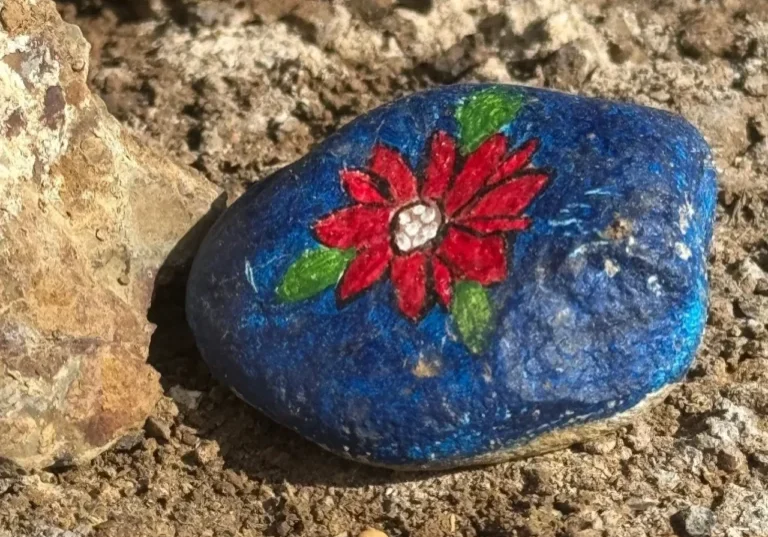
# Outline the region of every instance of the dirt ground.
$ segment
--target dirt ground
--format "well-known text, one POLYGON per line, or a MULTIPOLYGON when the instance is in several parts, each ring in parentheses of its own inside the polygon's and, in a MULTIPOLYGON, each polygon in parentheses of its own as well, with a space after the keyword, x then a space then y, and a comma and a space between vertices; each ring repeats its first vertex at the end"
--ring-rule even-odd
POLYGON ((149 318, 157 324, 149 360, 161 373, 166 395, 142 430, 85 466, 27 473, 0 469, 0 537, 159 537, 308 536, 355 537, 369 525, 392 537, 463 536, 644 537, 671 535, 742 537, 768 535, 768 179, 768 2, 759 0, 351 0, 345 4, 303 0, 71 0, 58 3, 63 16, 80 26, 93 47, 90 83, 124 125, 237 196, 246 186, 304 154, 311 146, 360 113, 403 94, 437 84, 489 80, 543 86, 646 104, 681 113, 701 129, 714 151, 721 179, 716 230, 711 256, 711 306, 705 340, 685 384, 633 426, 608 437, 535 459, 458 472, 403 474, 342 461, 270 422, 215 383, 200 359, 183 320, 183 281, 160 288, 149 318))

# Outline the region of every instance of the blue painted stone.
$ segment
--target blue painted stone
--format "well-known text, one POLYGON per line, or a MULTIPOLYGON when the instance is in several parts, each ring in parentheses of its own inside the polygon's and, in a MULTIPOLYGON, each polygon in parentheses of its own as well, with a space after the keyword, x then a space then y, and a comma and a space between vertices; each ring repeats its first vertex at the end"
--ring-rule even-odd
MULTIPOLYGON (((370 112, 347 125, 304 158, 255 185, 229 208, 206 238, 195 261, 188 286, 187 315, 200 350, 214 375, 254 407, 332 452, 364 462, 398 468, 443 468, 496 460, 551 448, 579 437, 579 428, 623 415, 651 395, 680 380, 692 362, 704 327, 707 307, 707 254, 712 231, 716 191, 715 175, 707 145, 695 129, 682 118, 653 109, 521 87, 457 85, 416 94, 370 112), (547 182, 518 216, 518 229, 496 233, 505 247, 488 252, 506 271, 488 271, 484 260, 476 278, 494 280, 459 288, 470 268, 449 267, 452 303, 441 305, 432 263, 422 273, 418 262, 391 261, 371 286, 355 295, 353 282, 344 283, 353 297, 342 298, 342 272, 374 246, 323 251, 317 222, 355 204, 354 198, 397 197, 397 188, 373 172, 372 154, 378 143, 403 157, 424 190, 431 142, 438 131, 457 147, 456 172, 476 147, 501 132, 507 158, 533 139, 538 142, 529 164, 516 175, 543 174, 547 182), (362 170, 356 193, 342 187, 341 170, 362 170), (576 431, 560 442, 561 431, 576 431), (419 286, 428 291, 421 305, 419 286), (314 265, 301 256, 316 255, 314 265)), ((425 255, 430 260, 448 235, 442 229, 425 255)), ((378 254, 407 256, 407 247, 397 254, 399 236, 378 254)), ((445 210, 446 196, 425 207, 445 210)), ((395 233, 399 213, 393 212, 388 232, 395 233)), ((359 221, 363 234, 375 234, 359 221)))

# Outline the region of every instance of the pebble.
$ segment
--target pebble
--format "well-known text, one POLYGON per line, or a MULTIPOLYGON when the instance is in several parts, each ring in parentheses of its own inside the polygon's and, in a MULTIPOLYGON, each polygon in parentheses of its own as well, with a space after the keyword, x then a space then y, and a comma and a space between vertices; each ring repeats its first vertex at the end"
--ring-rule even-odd
POLYGON ((140 431, 138 434, 129 434, 122 437, 115 443, 113 449, 118 452, 127 452, 131 451, 141 444, 144 438, 140 431))
POLYGON ((617 442, 615 436, 610 436, 589 441, 584 443, 583 446, 584 451, 590 454, 597 455, 604 455, 614 450, 617 442))
POLYGON ((758 452, 751 455, 750 459, 753 466, 759 470, 764 473, 768 473, 768 453, 762 452, 758 452))
POLYGON ((219 446, 217 442, 209 440, 204 440, 194 449, 194 458, 197 463, 202 466, 206 466, 213 462, 219 456, 219 446))
POLYGON ((726 445, 718 452, 717 459, 717 466, 728 473, 735 473, 747 469, 747 458, 735 445, 726 445))
POLYGON ((188 446, 196 446, 198 442, 198 438, 193 432, 189 431, 182 431, 181 434, 181 442, 188 446))
POLYGON ((691 506, 678 511, 672 518, 672 525, 681 537, 706 537, 710 536, 715 524, 715 515, 710 509, 700 506, 691 506))
POLYGON ((629 447, 635 452, 645 452, 651 447, 652 439, 652 432, 650 428, 646 423, 641 421, 633 425, 631 428, 630 434, 626 436, 626 440, 629 447))
POLYGON ((171 430, 169 426, 155 417, 150 417, 146 420, 144 428, 147 436, 153 438, 167 442, 171 440, 171 430))
POLYGON ((202 396, 202 392, 194 390, 189 390, 175 384, 168 392, 169 396, 173 399, 176 404, 188 411, 197 409, 202 396))

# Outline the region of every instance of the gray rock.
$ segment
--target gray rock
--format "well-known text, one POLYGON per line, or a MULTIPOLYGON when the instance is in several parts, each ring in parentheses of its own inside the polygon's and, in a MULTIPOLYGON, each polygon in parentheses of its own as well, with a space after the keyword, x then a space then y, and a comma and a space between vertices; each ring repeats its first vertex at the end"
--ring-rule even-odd
POLYGON ((189 390, 175 384, 175 386, 171 387, 168 394, 178 406, 183 408, 185 410, 194 410, 198 407, 200 399, 202 396, 202 392, 194 390, 189 390))
POLYGON ((672 524, 674 528, 681 537, 706 537, 711 535, 715 522, 715 515, 710 509, 700 506, 689 506, 677 512, 672 518, 672 524))

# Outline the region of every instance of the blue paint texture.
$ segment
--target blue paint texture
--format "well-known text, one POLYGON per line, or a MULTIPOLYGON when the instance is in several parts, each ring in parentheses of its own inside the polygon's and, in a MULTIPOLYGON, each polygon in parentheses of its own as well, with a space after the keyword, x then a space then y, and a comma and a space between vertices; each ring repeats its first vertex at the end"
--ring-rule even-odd
POLYGON ((337 454, 388 467, 451 467, 473 462, 479 457, 517 446, 543 433, 606 418, 633 407, 651 393, 681 378, 692 362, 704 328, 707 305, 707 258, 714 216, 716 182, 708 147, 698 132, 682 118, 658 110, 528 88, 496 86, 523 96, 526 102, 518 118, 502 129, 513 147, 535 136, 542 142, 531 165, 554 171, 550 184, 525 212, 534 222, 529 230, 509 236, 508 279, 487 289, 495 313, 489 344, 482 354, 472 354, 459 339, 449 312, 436 306, 419 322, 409 321, 397 310, 388 277, 339 310, 332 288, 299 303, 280 303, 274 293, 284 273, 303 251, 319 246, 310 231, 315 221, 352 202, 340 186, 339 170, 364 167, 376 141, 399 149, 418 171, 429 136, 439 128, 458 135, 454 112, 459 101, 486 86, 456 85, 420 93, 377 109, 347 125, 304 158, 252 187, 229 209, 209 233, 195 261, 188 286, 187 315, 202 354, 215 376, 268 416, 337 454), (428 375, 413 373, 420 361, 430 366, 428 375))

